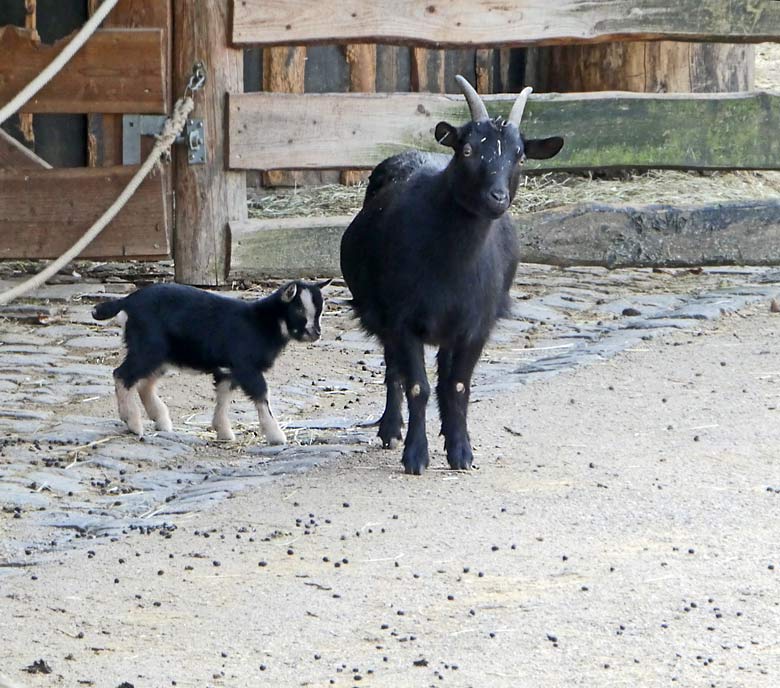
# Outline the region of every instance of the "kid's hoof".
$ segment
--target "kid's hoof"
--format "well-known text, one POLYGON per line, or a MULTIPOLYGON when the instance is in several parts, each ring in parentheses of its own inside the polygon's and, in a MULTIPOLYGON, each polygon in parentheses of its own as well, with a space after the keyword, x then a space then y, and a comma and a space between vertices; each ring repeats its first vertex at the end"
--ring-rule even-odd
POLYGON ((173 432, 173 427, 172 423, 170 419, 163 419, 155 421, 155 427, 157 431, 170 433, 173 432))
POLYGON ((127 426, 131 433, 135 434, 139 437, 143 437, 144 434, 143 425, 140 419, 129 419, 127 422, 127 426))
POLYGON ((266 436, 267 441, 269 445, 282 445, 286 444, 286 437, 282 431, 277 432, 269 432, 266 436))
POLYGON ((235 436, 234 432, 230 429, 226 430, 217 430, 217 438, 218 440, 234 442, 235 440, 235 436))

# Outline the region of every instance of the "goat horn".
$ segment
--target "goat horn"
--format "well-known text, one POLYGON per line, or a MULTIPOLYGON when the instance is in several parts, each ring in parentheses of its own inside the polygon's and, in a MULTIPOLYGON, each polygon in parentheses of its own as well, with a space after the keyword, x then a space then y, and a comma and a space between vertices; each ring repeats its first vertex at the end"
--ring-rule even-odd
POLYGON ((507 121, 514 124, 519 127, 528 98, 533 89, 530 87, 526 87, 521 92, 514 103, 509 115, 507 121))
POLYGON ((460 75, 456 75, 456 79, 465 97, 469 107, 473 121, 476 122, 489 119, 487 110, 482 100, 476 91, 466 79, 460 75))

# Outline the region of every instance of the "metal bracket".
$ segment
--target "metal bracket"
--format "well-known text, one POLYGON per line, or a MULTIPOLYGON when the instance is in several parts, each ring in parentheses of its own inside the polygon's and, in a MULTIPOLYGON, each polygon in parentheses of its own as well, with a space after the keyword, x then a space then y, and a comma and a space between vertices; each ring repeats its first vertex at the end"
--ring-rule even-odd
MULTIPOLYGON (((141 163, 141 136, 156 136, 160 135, 167 118, 163 116, 149 115, 123 115, 123 165, 136 165, 141 163)), ((188 118, 184 134, 177 137, 174 142, 187 145, 189 164, 205 164, 206 160, 205 131, 202 119, 188 118)))

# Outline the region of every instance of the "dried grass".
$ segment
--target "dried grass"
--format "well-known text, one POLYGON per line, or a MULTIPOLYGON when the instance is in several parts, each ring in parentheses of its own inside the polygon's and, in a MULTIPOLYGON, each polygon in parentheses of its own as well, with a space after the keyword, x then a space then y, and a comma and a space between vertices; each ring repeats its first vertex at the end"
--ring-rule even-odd
MULTIPOLYGON (((639 173, 625 173, 618 176, 589 176, 555 173, 527 177, 518 193, 513 206, 516 212, 534 212, 573 204, 590 203, 633 205, 659 204, 688 205, 734 201, 780 199, 780 172, 766 172, 703 173, 653 170, 639 173)), ((250 217, 268 219, 287 217, 316 217, 334 215, 354 215, 361 207, 366 185, 347 187, 339 184, 291 189, 258 189, 253 191, 249 206, 250 217)))
MULTIPOLYGON (((780 172, 731 172, 705 173, 654 170, 609 176, 579 175, 553 173, 527 177, 513 204, 516 212, 530 212, 586 202, 635 205, 658 204, 682 205, 751 200, 780 199, 780 172)), ((354 186, 330 185, 289 189, 255 189, 250 191, 249 212, 251 217, 270 219, 284 217, 306 217, 355 214, 361 206, 366 184, 354 186)), ((780 44, 764 43, 756 46, 755 89, 780 91, 780 44)))

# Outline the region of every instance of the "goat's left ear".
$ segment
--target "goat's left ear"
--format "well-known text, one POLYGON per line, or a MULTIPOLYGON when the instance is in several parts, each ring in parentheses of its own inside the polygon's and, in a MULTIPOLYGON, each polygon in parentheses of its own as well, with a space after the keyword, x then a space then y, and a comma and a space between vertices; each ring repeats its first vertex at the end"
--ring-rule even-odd
POLYGON ((290 303, 296 296, 298 289, 296 282, 292 282, 283 289, 281 297, 283 303, 290 303))
POLYGON ((320 289, 323 289, 328 286, 333 282, 332 278, 331 278, 315 283, 314 286, 320 289))
POLYGON ((435 137, 438 143, 455 149, 459 139, 457 128, 443 121, 437 124, 435 130, 435 137))
POLYGON ((532 159, 548 159, 554 157, 562 148, 565 140, 561 137, 551 137, 544 139, 533 139, 524 141, 524 148, 526 157, 532 159))

